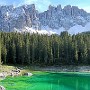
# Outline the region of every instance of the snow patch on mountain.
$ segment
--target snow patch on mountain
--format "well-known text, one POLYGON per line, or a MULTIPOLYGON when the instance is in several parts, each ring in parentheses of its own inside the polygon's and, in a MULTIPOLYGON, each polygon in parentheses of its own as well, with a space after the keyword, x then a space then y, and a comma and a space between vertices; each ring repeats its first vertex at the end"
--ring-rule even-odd
POLYGON ((68 31, 71 34, 75 34, 80 33, 86 31, 90 31, 90 13, 88 13, 82 9, 80 9, 76 6, 74 6, 68 5, 63 8, 59 5, 56 7, 50 5, 47 10, 41 13, 39 13, 35 7, 35 5, 33 4, 29 5, 25 5, 18 7, 14 8, 11 4, 11 6, 1 6, 0 9, 0 31, 10 32, 14 31, 21 32, 28 32, 32 33, 47 34, 59 34, 64 31, 68 31))
MULTIPOLYGON (((64 31, 66 31, 65 28, 62 27, 58 29, 52 29, 47 26, 46 27, 44 26, 40 29, 42 30, 37 30, 34 28, 24 27, 23 29, 19 29, 19 30, 15 28, 14 29, 15 33, 16 31, 19 32, 27 32, 32 33, 45 34, 51 35, 52 34, 59 34, 64 31)), ((68 30, 67 30, 69 34, 76 34, 84 32, 90 31, 90 23, 89 23, 84 26, 86 27, 84 27, 80 25, 76 25, 72 27, 68 30)))
POLYGON ((23 29, 18 29, 14 28, 14 32, 21 32, 19 33, 23 32, 34 33, 42 34, 46 34, 51 35, 52 34, 56 34, 56 32, 49 30, 49 31, 44 29, 40 30, 36 30, 35 28, 24 27, 23 29))
POLYGON ((86 27, 84 27, 80 25, 76 25, 70 28, 68 31, 70 34, 76 34, 88 31, 90 31, 90 23, 88 23, 84 26, 86 27))
MULTIPOLYGON (((52 29, 47 26, 42 28, 44 29, 44 30, 52 32, 52 34, 59 34, 64 31, 67 31, 71 34, 76 34, 84 32, 90 31, 90 23, 87 23, 84 27, 81 25, 76 25, 72 27, 68 30, 67 30, 63 27, 62 27, 58 29, 52 29)), ((42 31, 42 30, 41 29, 41 31, 42 31)))

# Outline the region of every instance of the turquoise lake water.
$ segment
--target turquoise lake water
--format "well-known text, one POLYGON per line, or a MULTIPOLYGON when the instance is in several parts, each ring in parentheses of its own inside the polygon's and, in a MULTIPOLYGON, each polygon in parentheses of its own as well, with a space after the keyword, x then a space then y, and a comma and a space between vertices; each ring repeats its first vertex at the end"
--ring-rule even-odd
POLYGON ((44 73, 36 74, 30 77, 26 76, 14 77, 9 77, 4 80, 0 81, 0 85, 3 85, 6 89, 7 90, 90 90, 90 74, 85 74, 81 73, 83 74, 79 73, 81 74, 77 73, 56 73, 46 72, 48 73, 44 73))

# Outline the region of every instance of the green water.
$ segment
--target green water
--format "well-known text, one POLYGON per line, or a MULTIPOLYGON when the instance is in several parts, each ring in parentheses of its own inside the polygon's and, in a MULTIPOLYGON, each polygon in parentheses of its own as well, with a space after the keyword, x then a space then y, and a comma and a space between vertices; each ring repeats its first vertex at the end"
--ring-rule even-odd
POLYGON ((30 77, 24 77, 26 76, 20 77, 9 77, 4 80, 0 82, 0 85, 3 85, 6 89, 7 90, 90 90, 90 74, 81 74, 75 73, 77 74, 67 73, 55 73, 47 72, 49 73, 44 73, 36 74, 30 77))

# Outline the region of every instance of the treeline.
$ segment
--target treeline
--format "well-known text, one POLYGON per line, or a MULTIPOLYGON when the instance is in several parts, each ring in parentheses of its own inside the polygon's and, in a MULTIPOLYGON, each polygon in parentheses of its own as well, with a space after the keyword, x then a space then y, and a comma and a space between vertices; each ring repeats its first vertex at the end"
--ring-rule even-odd
POLYGON ((1 44, 1 53, 0 57, 2 62, 5 64, 26 64, 31 65, 35 64, 42 65, 81 65, 79 64, 89 65, 90 63, 90 34, 83 34, 71 35, 67 33, 69 32, 63 32, 59 35, 41 35, 37 34, 23 33, 17 33, 13 32, 9 33, 1 32, 1 42, 0 40, 1 44))

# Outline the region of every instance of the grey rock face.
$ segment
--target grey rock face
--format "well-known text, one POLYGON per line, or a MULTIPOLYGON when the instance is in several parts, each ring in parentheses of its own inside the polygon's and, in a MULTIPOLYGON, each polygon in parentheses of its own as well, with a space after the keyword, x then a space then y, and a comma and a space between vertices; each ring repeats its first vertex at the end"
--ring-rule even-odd
POLYGON ((20 29, 20 30, 24 28, 25 27, 33 28, 36 29, 40 30, 42 26, 47 26, 52 29, 60 29, 58 28, 63 27, 67 30, 71 27, 75 25, 80 25, 85 26, 89 21, 90 23, 90 14, 83 10, 84 9, 79 9, 78 7, 69 5, 66 6, 62 9, 61 5, 59 5, 56 7, 50 5, 47 11, 41 13, 37 13, 39 12, 37 11, 34 4, 30 4, 32 5, 25 5, 15 8, 11 5, 12 6, 0 6, 0 31, 5 31, 9 32, 10 31, 14 31, 14 29, 20 29))
POLYGON ((33 74, 28 72, 23 74, 25 75, 23 76, 32 76, 33 74))
POLYGON ((49 10, 46 11, 42 13, 40 13, 40 17, 39 17, 41 24, 45 26, 45 25, 48 26, 53 29, 60 29, 58 28, 63 27, 68 30, 69 28, 75 25, 80 25, 84 26, 89 22, 90 22, 89 16, 87 12, 82 9, 77 8, 79 7, 68 5, 66 6, 62 9, 60 5, 56 7, 50 6, 49 5, 49 10))
POLYGON ((38 22, 37 11, 35 9, 35 5, 33 4, 31 5, 24 5, 16 8, 9 6, 1 6, 0 9, 0 30, 5 31, 12 31, 15 29, 13 28, 20 29, 21 29, 25 27, 25 26, 30 27, 31 27, 33 26, 31 25, 36 26, 36 24, 40 23, 38 22))
POLYGON ((71 5, 68 5, 64 7, 63 10, 63 15, 68 16, 66 17, 71 17, 72 15, 72 9, 71 5))

